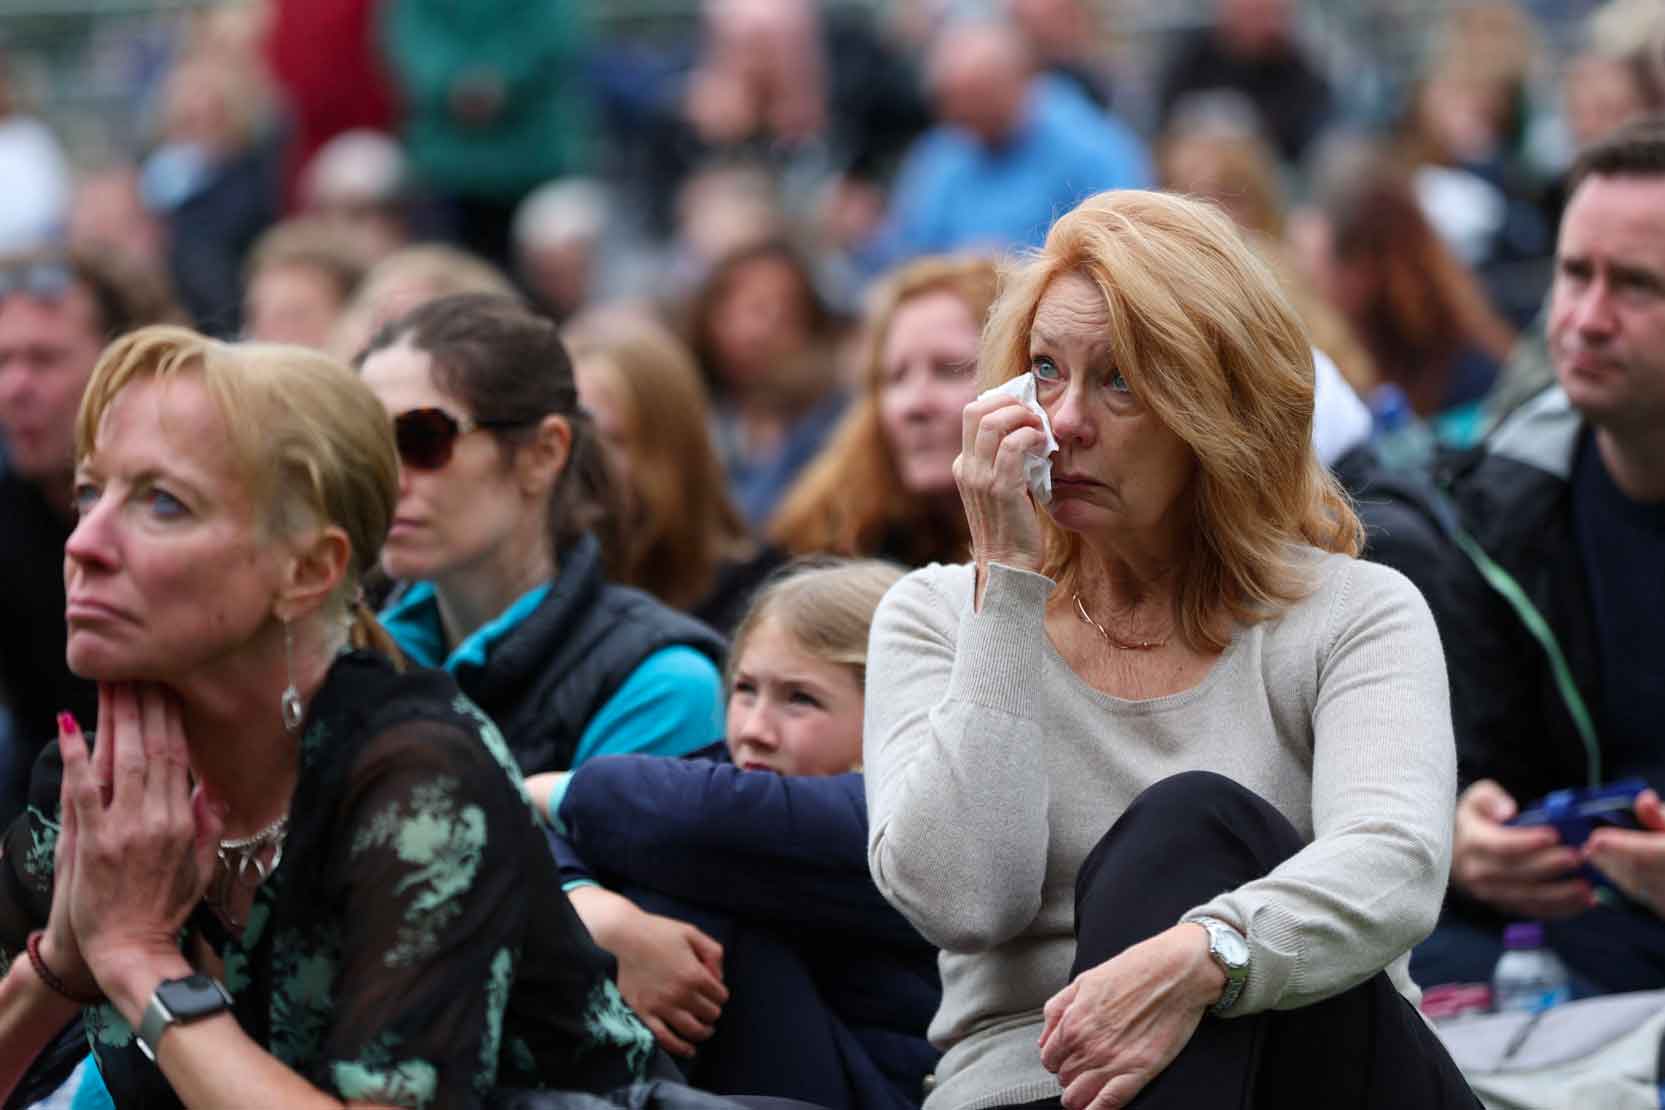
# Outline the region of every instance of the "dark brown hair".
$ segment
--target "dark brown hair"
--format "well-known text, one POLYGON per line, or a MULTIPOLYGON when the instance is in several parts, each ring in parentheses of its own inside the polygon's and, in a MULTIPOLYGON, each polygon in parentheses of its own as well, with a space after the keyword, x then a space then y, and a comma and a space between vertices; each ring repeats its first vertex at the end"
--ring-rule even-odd
POLYGON ((1400 385, 1419 414, 1436 412, 1445 396, 1452 367, 1465 348, 1473 344, 1499 364, 1506 360, 1515 339, 1514 329, 1491 307, 1479 282, 1444 242, 1424 214, 1407 175, 1398 164, 1383 156, 1364 156, 1328 184, 1321 203, 1333 231, 1333 252, 1336 260, 1371 266, 1378 278, 1376 292, 1351 322, 1366 346, 1382 379, 1400 385))
MULTIPOLYGON (((836 328, 837 320, 819 293, 811 266, 802 252, 787 239, 771 238, 735 249, 715 264, 699 290, 689 310, 689 342, 701 371, 714 396, 721 396, 727 391, 713 334, 713 320, 741 274, 755 263, 770 262, 785 266, 794 277, 799 311, 804 322, 807 342, 813 347, 828 340, 836 328)), ((826 384, 820 375, 810 374, 811 380, 800 383, 784 380, 776 383, 791 393, 799 392, 791 386, 797 383, 812 400, 825 392, 826 384)), ((791 379, 793 368, 782 368, 783 379, 791 379)))
POLYGON ((1665 115, 1654 114, 1631 121, 1585 148, 1579 155, 1570 174, 1568 185, 1568 196, 1589 176, 1665 177, 1665 115))
POLYGON ((358 359, 359 366, 372 353, 404 343, 431 356, 434 385, 459 400, 476 422, 507 425, 488 429, 513 454, 542 419, 553 414, 565 419, 573 432, 568 459, 552 490, 547 514, 551 554, 556 558, 586 532, 595 533, 606 551, 617 547, 613 490, 597 435, 587 413, 579 407, 571 360, 555 325, 512 299, 482 294, 457 294, 430 301, 382 328, 358 359))
POLYGON ((159 271, 110 251, 95 251, 73 248, 52 248, 16 253, 0 257, 0 269, 9 270, 34 266, 62 266, 89 292, 98 311, 97 327, 102 339, 109 341, 142 326, 161 323, 187 324, 187 318, 176 302, 168 278, 159 271))

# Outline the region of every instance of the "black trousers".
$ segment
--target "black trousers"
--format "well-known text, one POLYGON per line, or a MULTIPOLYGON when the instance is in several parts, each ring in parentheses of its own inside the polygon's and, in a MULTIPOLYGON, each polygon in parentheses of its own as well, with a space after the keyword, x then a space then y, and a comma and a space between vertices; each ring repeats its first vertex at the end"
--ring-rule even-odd
MULTIPOLYGON (((1480 1104, 1436 1037, 1382 971, 1358 986, 1311 1006, 1223 1020, 1205 1016, 1189 1044, 1130 1104, 1140 1110, 1189 1110, 1194 1107, 1341 1107, 1374 1110, 1477 1108, 1480 1104)), ((1076 957, 1070 979, 1172 926, 1186 910, 1265 874, 1304 847, 1300 835, 1280 812, 1241 785, 1212 772, 1187 772, 1158 782, 1143 792, 1094 848, 1078 873, 1076 887, 1076 957)), ((1029 1105, 1055 1108, 1062 1103, 1054 1098, 1029 1105)))

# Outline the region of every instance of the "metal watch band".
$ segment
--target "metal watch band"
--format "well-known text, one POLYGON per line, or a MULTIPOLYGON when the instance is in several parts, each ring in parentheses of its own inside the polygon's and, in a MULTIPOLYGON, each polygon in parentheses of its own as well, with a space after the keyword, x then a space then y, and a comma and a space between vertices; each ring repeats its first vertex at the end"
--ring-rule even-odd
POLYGON ((1187 920, 1202 926, 1209 935, 1209 955, 1221 969, 1227 979, 1220 998, 1209 1007, 1209 1013, 1216 1017, 1224 1015, 1240 997, 1246 985, 1249 972, 1247 958, 1248 948, 1246 938, 1230 924, 1215 918, 1201 915, 1187 920), (1226 935, 1242 947, 1243 959, 1241 963, 1232 961, 1222 950, 1222 940, 1226 935))

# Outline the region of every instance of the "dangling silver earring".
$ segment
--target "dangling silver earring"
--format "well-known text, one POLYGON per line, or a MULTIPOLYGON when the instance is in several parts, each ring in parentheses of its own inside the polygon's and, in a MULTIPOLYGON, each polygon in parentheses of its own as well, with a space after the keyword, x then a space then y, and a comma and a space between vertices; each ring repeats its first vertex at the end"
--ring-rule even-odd
POLYGON ((292 734, 299 732, 304 718, 304 707, 294 680, 293 653, 292 635, 289 621, 284 621, 286 675, 288 682, 280 697, 281 716, 285 729, 292 734))

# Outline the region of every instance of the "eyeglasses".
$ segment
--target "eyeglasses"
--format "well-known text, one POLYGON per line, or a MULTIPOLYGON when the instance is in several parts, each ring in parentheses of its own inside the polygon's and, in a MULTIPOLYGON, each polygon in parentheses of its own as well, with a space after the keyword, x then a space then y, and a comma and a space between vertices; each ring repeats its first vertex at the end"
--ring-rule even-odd
POLYGON ((64 263, 55 261, 30 261, 0 269, 0 300, 21 293, 36 299, 54 302, 61 300, 75 284, 77 278, 73 269, 64 263))
POLYGON ((513 420, 474 420, 465 416, 459 417, 436 406, 409 410, 399 414, 393 421, 396 450, 403 464, 416 470, 439 470, 448 465, 451 460, 457 440, 477 429, 521 426, 526 422, 513 420))

